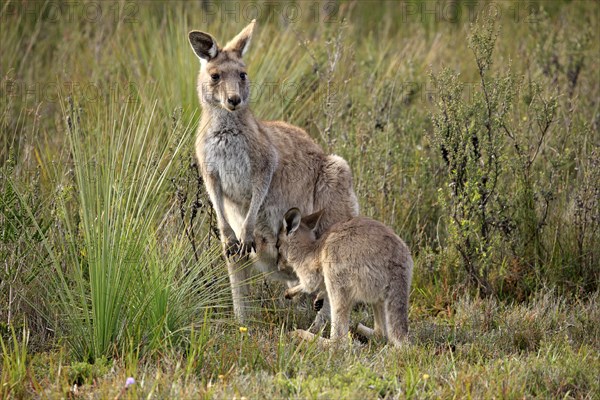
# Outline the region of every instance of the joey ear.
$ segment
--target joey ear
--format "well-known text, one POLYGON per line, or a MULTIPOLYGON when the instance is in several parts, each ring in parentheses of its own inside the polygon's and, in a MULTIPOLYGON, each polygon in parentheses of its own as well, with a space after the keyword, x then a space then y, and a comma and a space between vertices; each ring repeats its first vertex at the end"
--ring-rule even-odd
POLYGON ((301 220, 301 214, 299 208, 292 208, 286 212, 285 217, 284 215, 283 225, 287 235, 297 230, 300 224, 301 220))
POLYGON ((209 61, 217 56, 218 52, 218 46, 216 40, 210 35, 204 32, 198 31, 191 31, 188 36, 191 46, 194 51, 198 57, 202 60, 209 61))
POLYGON ((317 227, 324 212, 324 209, 323 209, 319 211, 304 217, 303 217, 301 221, 311 230, 315 230, 316 226, 317 227))
POLYGON ((225 51, 232 51, 236 53, 240 58, 244 55, 248 48, 251 40, 252 34, 256 21, 254 18, 251 23, 245 27, 242 31, 226 44, 224 48, 225 51))

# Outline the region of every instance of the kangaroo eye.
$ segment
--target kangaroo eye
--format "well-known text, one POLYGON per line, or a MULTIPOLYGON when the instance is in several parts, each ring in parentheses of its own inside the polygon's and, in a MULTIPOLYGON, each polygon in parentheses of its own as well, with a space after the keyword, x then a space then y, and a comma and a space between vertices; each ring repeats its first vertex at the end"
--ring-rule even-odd
POLYGON ((245 81, 247 77, 247 74, 245 72, 241 72, 243 73, 240 73, 240 77, 242 81, 245 81))
POLYGON ((211 79, 216 82, 217 81, 220 79, 220 74, 216 73, 212 73, 214 74, 211 74, 211 79))

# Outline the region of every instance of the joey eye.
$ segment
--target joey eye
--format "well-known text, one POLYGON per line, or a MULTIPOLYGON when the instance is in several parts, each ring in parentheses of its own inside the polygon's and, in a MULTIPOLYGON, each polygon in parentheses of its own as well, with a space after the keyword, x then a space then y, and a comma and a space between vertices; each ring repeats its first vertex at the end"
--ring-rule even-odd
POLYGON ((240 75, 241 80, 244 81, 247 79, 247 73, 243 72, 241 72, 240 75))
POLYGON ((212 80, 215 82, 219 80, 220 78, 220 74, 216 73, 214 73, 210 75, 212 80))

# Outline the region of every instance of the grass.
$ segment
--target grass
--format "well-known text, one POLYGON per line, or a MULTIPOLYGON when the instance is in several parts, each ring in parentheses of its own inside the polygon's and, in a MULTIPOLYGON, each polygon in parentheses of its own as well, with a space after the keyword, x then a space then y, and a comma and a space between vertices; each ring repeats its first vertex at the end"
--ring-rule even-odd
POLYGON ((47 396, 74 394, 73 378, 82 375, 88 376, 76 390, 77 397, 113 398, 123 392, 124 398, 154 397, 205 398, 333 398, 464 397, 485 398, 492 397, 593 398, 600 389, 597 378, 600 366, 597 298, 573 303, 557 300, 555 292, 540 293, 530 304, 513 305, 468 297, 462 298, 444 315, 432 316, 412 310, 410 344, 399 349, 376 343, 361 344, 356 341, 351 349, 323 350, 317 343, 299 342, 288 337, 277 324, 249 326, 244 333, 237 326, 205 325, 189 334, 189 342, 181 350, 138 359, 133 352, 125 352, 124 358, 115 358, 106 366, 106 361, 100 362, 100 366, 76 363, 64 351, 31 355, 28 362, 29 376, 22 385, 25 393, 47 396), (123 387, 128 376, 135 376, 137 383, 124 392, 123 387))
MULTIPOLYGON (((596 398, 600 392, 600 318, 598 300, 600 250, 600 167, 598 45, 599 6, 593 2, 500 3, 370 2, 292 3, 150 2, 5 2, 0 5, 0 261, 0 334, 2 354, 2 398, 45 397, 104 398, 467 398, 596 398), (292 305, 282 299, 283 287, 259 276, 252 286, 256 320, 242 328, 232 320, 227 276, 214 233, 214 217, 194 160, 193 142, 199 114, 195 82, 199 64, 187 42, 187 31, 197 28, 211 33, 223 44, 254 17, 259 22, 246 59, 253 86, 252 109, 260 118, 285 120, 305 128, 322 147, 349 160, 362 212, 393 227, 412 249, 415 267, 410 313, 411 330, 409 343, 399 350, 377 341, 329 350, 290 338, 288 331, 307 327, 314 315, 306 299, 292 305), (137 382, 125 388, 128 376, 137 382)), ((358 306, 352 321, 373 324, 369 309, 358 306)))

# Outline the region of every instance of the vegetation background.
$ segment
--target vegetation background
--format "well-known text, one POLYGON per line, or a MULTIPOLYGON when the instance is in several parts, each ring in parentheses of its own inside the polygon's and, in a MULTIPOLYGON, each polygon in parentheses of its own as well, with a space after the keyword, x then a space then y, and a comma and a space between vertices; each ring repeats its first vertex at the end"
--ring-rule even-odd
MULTIPOLYGON (((600 149, 599 4, 594 1, 316 1, 194 1, 4 1, 0 6, 0 270, 1 397, 170 398, 317 398, 500 397, 598 398, 600 369, 600 149), (255 17, 259 22, 246 60, 253 85, 252 109, 262 119, 282 119, 305 128, 326 150, 343 156, 351 164, 362 213, 390 225, 411 247, 415 261, 409 344, 399 350, 376 341, 328 351, 287 337, 294 327, 305 328, 315 315, 307 301, 291 305, 282 300, 282 286, 259 276, 254 283, 255 322, 239 327, 231 318, 228 282, 214 229, 214 218, 195 164, 193 143, 200 111, 195 87, 199 64, 186 39, 189 29, 205 30, 224 43, 255 17)), ((357 307, 353 319, 371 325, 369 308, 357 307)))

